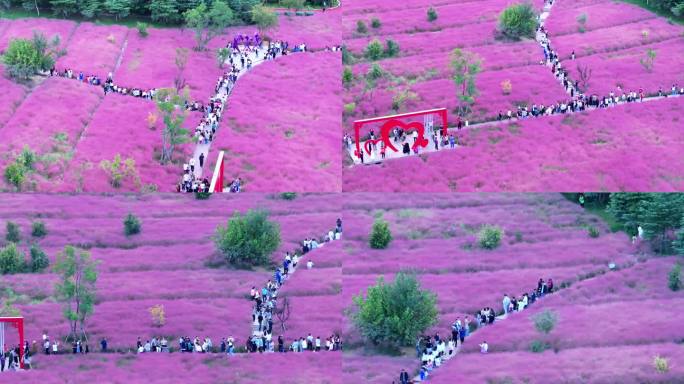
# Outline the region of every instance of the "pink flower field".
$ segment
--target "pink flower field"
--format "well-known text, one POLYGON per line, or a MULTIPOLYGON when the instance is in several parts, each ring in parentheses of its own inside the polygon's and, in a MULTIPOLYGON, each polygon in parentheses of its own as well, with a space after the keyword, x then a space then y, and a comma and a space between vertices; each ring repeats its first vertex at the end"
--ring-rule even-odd
POLYGON ((341 153, 339 148, 341 107, 339 103, 340 93, 339 77, 341 72, 340 57, 337 52, 320 52, 315 54, 299 53, 257 66, 244 79, 239 81, 232 95, 223 118, 222 129, 212 145, 212 152, 209 163, 212 170, 219 150, 226 150, 226 177, 232 179, 238 176, 242 177, 249 191, 289 190, 307 192, 321 191, 332 192, 341 190, 341 153))
MULTIPOLYGON (((576 382, 578 376, 589 382, 614 382, 623 377, 623 371, 632 373, 624 382, 634 383, 655 380, 660 377, 676 382, 684 377, 679 356, 684 333, 678 326, 682 294, 667 289, 666 276, 675 258, 654 258, 633 245, 623 232, 611 233, 602 220, 556 194, 423 194, 417 200, 410 194, 346 194, 343 205, 347 256, 343 265, 343 300, 345 309, 351 306, 353 296, 361 294, 381 276, 391 280, 396 272, 409 269, 417 273, 422 287, 436 293, 439 313, 438 324, 427 333, 448 336, 452 322, 487 306, 501 312, 501 299, 505 293, 516 297, 535 288, 538 278, 552 278, 560 291, 535 303, 531 310, 514 314, 470 336, 458 354, 434 372, 431 382, 450 383, 455 381, 472 383, 509 378, 510 382, 576 382), (545 309, 555 309, 560 320, 550 336, 558 353, 548 351, 541 355, 528 352, 528 345, 537 335, 530 317, 545 309), (394 239, 386 250, 373 250, 368 247, 368 236, 375 216, 388 221, 394 239), (478 249, 475 233, 485 224, 501 226, 505 234, 501 246, 493 250, 478 249), (656 354, 668 358, 673 369, 668 374, 658 374, 652 366, 656 354), (480 356, 478 345, 483 339, 490 344, 490 355, 480 356), (587 232, 586 225, 597 227, 601 236, 592 239, 587 232), (536 368, 538 356, 548 359, 547 366, 536 368), (609 263, 615 263, 619 270, 609 271, 609 263)), ((359 334, 345 316, 345 337, 352 346, 343 357, 343 380, 351 384, 360 377, 371 383, 384 383, 396 379, 402 367, 413 374, 420 365, 412 348, 405 348, 403 356, 391 357, 364 349, 359 334)))
MULTIPOLYGON (((339 369, 341 362, 341 355, 338 351, 312 354, 277 354, 241 356, 234 356, 228 359, 223 356, 191 354, 147 354, 142 356, 113 354, 81 356, 75 358, 71 355, 57 356, 34 360, 36 369, 28 375, 33 380, 49 384, 71 382, 75 376, 75 371, 89 381, 119 384, 136 382, 157 383, 167 383, 171 380, 181 382, 218 382, 248 384, 275 382, 286 384, 315 383, 328 384, 341 384, 340 376, 332 376, 328 373, 339 369), (156 373, 150 374, 151 367, 156 373)), ((9 380, 26 380, 27 374, 17 373, 8 373, 9 380)))
MULTIPOLYGON (((660 99, 653 104, 619 107, 620 111, 592 111, 579 117, 549 118, 514 123, 512 127, 488 126, 458 132, 460 148, 439 153, 388 161, 379 166, 346 166, 342 173, 344 191, 475 191, 648 190, 681 190, 680 178, 682 138, 679 133, 681 102, 660 99), (640 158, 649 158, 648 162, 635 161, 635 153, 640 158)), ((407 3, 363 2, 345 8, 344 28, 345 44, 356 58, 351 70, 356 78, 343 97, 346 108, 343 121, 345 134, 353 134, 353 120, 443 107, 449 110, 451 126, 456 123, 457 93, 449 66, 449 53, 457 47, 473 52, 482 58, 482 71, 476 78, 478 94, 468 119, 471 123, 495 119, 499 112, 515 111, 518 105, 553 104, 570 98, 548 67, 539 64, 543 57, 539 43, 530 39, 517 42, 498 41, 495 35, 497 16, 509 3, 495 0, 477 2, 449 1, 430 3, 416 0, 407 3), (399 55, 374 62, 389 74, 370 92, 363 78, 370 68, 370 62, 361 56, 368 42, 376 38, 382 42, 392 38, 400 47, 399 55), (402 90, 414 93, 397 110, 393 100, 402 90), (437 11, 438 18, 431 23, 425 13, 430 5, 437 11), (357 21, 366 22, 369 32, 361 35, 356 29, 357 21), (512 87, 505 95, 501 84, 508 80, 512 87), (374 29, 369 23, 376 17, 382 25, 374 29)), ((552 44, 573 80, 579 77, 579 67, 591 69, 586 93, 601 95, 643 90, 646 94, 669 93, 673 84, 683 86, 681 26, 634 5, 604 0, 571 1, 557 0, 544 24, 552 44), (650 48, 657 53, 652 68, 647 69, 640 62, 650 48), (587 15, 585 32, 580 32, 577 17, 587 15), (569 58, 574 50, 576 57, 574 61, 569 58)), ((532 3, 538 9, 542 9, 543 1, 532 3)))
MULTIPOLYGON (((210 337, 217 346, 222 337, 234 336, 237 346, 243 346, 251 329, 252 304, 248 299, 250 287, 264 285, 273 271, 262 269, 250 271, 207 267, 206 263, 216 253, 212 238, 218 224, 224 225, 233 212, 259 208, 268 210, 281 227, 282 245, 273 256, 274 262, 280 262, 283 253, 297 248, 305 237, 323 236, 333 227, 342 210, 335 195, 310 195, 287 201, 260 194, 215 197, 207 201, 190 200, 174 195, 151 195, 102 197, 93 195, 17 195, 3 196, 0 212, 2 227, 8 219, 22 226, 23 238, 30 238, 30 223, 37 218, 45 222, 49 234, 38 242, 52 262, 65 245, 70 244, 87 249, 99 263, 98 294, 94 314, 89 322, 88 329, 92 350, 103 336, 112 348, 127 350, 134 348, 137 337, 167 336, 176 350, 179 336, 210 337), (142 221, 142 233, 129 237, 124 236, 122 220, 131 211, 142 221), (166 314, 166 325, 159 327, 153 325, 148 308, 163 304, 166 314)), ((310 331, 324 339, 334 332, 340 332, 341 310, 339 296, 341 284, 341 253, 339 243, 306 255, 314 260, 315 268, 308 271, 305 266, 286 284, 283 293, 291 297, 293 312, 286 337, 305 337, 310 331)), ((17 305, 25 318, 27 340, 39 340, 43 332, 60 339, 68 330, 59 304, 53 301, 53 285, 57 277, 51 273, 38 274, 20 274, 3 276, 2 285, 10 288, 21 298, 17 305)), ((19 247, 25 251, 28 246, 22 242, 19 247)))
MULTIPOLYGON (((340 44, 341 12, 333 11, 306 17, 280 17, 279 26, 268 33, 275 40, 289 41, 290 46, 304 43, 313 54, 296 54, 258 68, 239 82, 236 91, 227 104, 229 113, 223 121, 224 127, 215 139, 229 154, 242 157, 239 164, 231 163, 226 171, 241 175, 252 191, 337 191, 341 190, 339 139, 340 114, 339 53, 322 52, 327 48, 340 44)), ((194 142, 179 146, 173 164, 159 165, 162 123, 160 119, 152 130, 148 124, 148 116, 157 110, 151 101, 112 95, 103 100, 102 89, 63 79, 48 79, 31 87, 17 85, 3 76, 0 81, 3 91, 0 96, 1 168, 13 160, 12 156, 26 144, 47 162, 23 184, 22 189, 43 192, 95 192, 156 190, 172 192, 182 175, 182 166, 194 150, 194 142), (101 160, 112 160, 116 154, 135 160, 140 182, 126 181, 118 190, 112 187, 100 165, 101 160), (55 134, 60 134, 61 143, 55 144, 55 134)), ((198 52, 192 49, 195 44, 192 30, 150 28, 148 37, 142 38, 135 28, 51 19, 33 18, 0 21, 0 51, 6 48, 13 37, 29 38, 34 30, 44 32, 49 38, 58 34, 67 53, 56 62, 56 70, 72 69, 75 74, 96 75, 103 79, 112 71, 116 84, 126 87, 153 88, 172 87, 179 71, 175 64, 176 48, 188 49, 188 63, 183 73, 192 99, 205 103, 213 96, 217 78, 225 71, 217 66, 215 50, 226 45, 236 33, 255 34, 255 27, 231 27, 210 42, 208 52, 198 52)), ((193 112, 185 124, 191 133, 202 115, 193 112)), ((218 152, 211 151, 206 159, 214 162, 218 152)), ((2 180, 0 186, 4 191, 12 188, 2 180)), ((211 178, 211 170, 204 175, 211 178)))
POLYGON ((343 169, 344 191, 547 191, 588 190, 673 191, 682 189, 681 170, 684 166, 681 155, 684 139, 680 130, 684 98, 677 97, 640 104, 636 103, 574 115, 546 117, 464 130, 458 133, 462 146, 455 149, 398 160, 388 161, 378 166, 356 166, 343 169), (541 139, 545 145, 538 145, 541 139))

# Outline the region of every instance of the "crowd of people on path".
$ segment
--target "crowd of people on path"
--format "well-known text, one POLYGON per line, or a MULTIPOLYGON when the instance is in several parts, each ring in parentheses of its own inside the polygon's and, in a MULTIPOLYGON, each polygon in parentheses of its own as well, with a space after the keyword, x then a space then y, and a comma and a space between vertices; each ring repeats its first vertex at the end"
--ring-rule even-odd
MULTIPOLYGON (((9 348, 5 345, 0 346, 0 373, 7 371, 18 371, 20 368, 20 357, 19 359, 21 353, 20 346, 18 345, 9 348)), ((28 345, 26 341, 24 349, 24 363, 26 368, 30 368, 31 352, 27 349, 28 345)))
MULTIPOLYGON (((472 319, 467 314, 462 320, 458 316, 451 326, 450 337, 444 337, 438 334, 421 336, 417 340, 415 348, 417 357, 421 359, 421 366, 416 381, 426 380, 433 370, 441 366, 445 361, 455 356, 457 348, 463 345, 466 339, 478 329, 492 324, 497 320, 502 320, 512 313, 522 311, 541 298, 548 294, 554 292, 554 284, 552 279, 545 280, 540 278, 537 283, 536 287, 518 297, 504 294, 501 310, 498 312, 491 307, 485 307, 479 310, 472 319)), ((401 370, 399 384, 407 384, 412 382, 406 370, 401 370)), ((484 354, 489 352, 489 345, 485 339, 479 344, 480 352, 484 354)))
MULTIPOLYGON (((292 52, 307 52, 305 43, 291 47, 287 41, 269 41, 266 45, 259 34, 255 32, 254 36, 243 34, 238 34, 224 47, 230 51, 226 61, 227 69, 218 79, 214 91, 214 95, 203 109, 204 116, 197 125, 193 134, 195 142, 200 146, 208 146, 215 138, 227 100, 240 76, 248 71, 258 62, 273 60, 280 56, 285 56, 292 52)), ((194 156, 188 164, 184 164, 184 171, 182 179, 177 186, 176 191, 185 193, 209 192, 210 185, 207 179, 199 179, 194 170, 196 166, 194 156)), ((241 192, 242 180, 238 176, 229 186, 229 192, 234 193, 241 192)), ((202 149, 198 158, 200 171, 204 167, 205 149, 202 149)))
MULTIPOLYGON (((260 289, 253 286, 250 292, 250 298, 253 302, 252 323, 252 333, 248 339, 246 347, 248 352, 288 352, 319 351, 323 350, 332 351, 341 349, 341 341, 339 335, 331 335, 322 342, 319 335, 314 338, 311 333, 307 336, 294 339, 288 346, 282 335, 277 337, 277 347, 273 338, 273 327, 275 312, 277 308, 278 293, 283 284, 288 280, 297 269, 303 256, 316 249, 322 247, 326 244, 341 239, 342 231, 342 220, 338 217, 335 227, 320 239, 312 238, 307 238, 302 241, 300 250, 296 250, 292 252, 286 252, 282 262, 274 271, 273 278, 268 280, 265 286, 260 289)), ((306 264, 306 269, 312 269, 315 265, 310 258, 306 264)))

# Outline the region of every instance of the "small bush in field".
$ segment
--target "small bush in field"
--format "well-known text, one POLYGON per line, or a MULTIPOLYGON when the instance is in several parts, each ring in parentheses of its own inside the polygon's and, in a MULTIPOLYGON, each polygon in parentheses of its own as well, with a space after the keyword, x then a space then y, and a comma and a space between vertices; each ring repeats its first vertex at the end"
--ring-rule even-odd
POLYGON ((486 225, 480 229, 477 236, 480 247, 486 249, 493 249, 497 248, 500 244, 504 233, 500 227, 490 225, 486 225))

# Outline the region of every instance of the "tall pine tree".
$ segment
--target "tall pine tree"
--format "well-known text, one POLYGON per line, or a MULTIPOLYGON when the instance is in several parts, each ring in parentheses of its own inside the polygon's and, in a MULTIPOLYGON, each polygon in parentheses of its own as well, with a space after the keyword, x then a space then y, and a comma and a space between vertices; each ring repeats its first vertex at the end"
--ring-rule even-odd
POLYGON ((639 209, 640 213, 641 225, 644 231, 644 236, 652 241, 657 252, 666 253, 671 251, 670 243, 668 245, 668 233, 679 227, 682 216, 684 213, 684 194, 674 194, 661 193, 657 194, 653 194, 651 199, 641 201, 639 209))
POLYGON ((103 7, 102 0, 81 0, 79 6, 79 11, 84 17, 88 18, 92 18, 98 16, 102 11, 103 7))
POLYGON ((107 13, 113 15, 116 19, 123 18, 127 17, 130 13, 132 4, 132 0, 104 0, 104 8, 106 9, 107 13))
POLYGON ((167 22, 172 22, 179 21, 181 16, 179 12, 177 0, 152 0, 149 5, 149 9, 151 16, 152 20, 156 21, 167 22))
POLYGON ((636 235, 638 226, 641 225, 640 212, 640 204, 644 201, 651 199, 653 195, 646 193, 612 193, 610 196, 610 201, 607 208, 608 212, 612 214, 620 223, 625 231, 632 236, 636 235))
POLYGON ((50 4, 55 14, 61 16, 68 16, 78 11, 77 2, 76 0, 50 0, 50 4))

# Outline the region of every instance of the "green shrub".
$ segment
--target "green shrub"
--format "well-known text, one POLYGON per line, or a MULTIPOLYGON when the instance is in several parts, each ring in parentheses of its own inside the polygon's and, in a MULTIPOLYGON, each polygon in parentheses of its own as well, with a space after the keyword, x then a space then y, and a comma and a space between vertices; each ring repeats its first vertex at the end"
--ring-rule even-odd
POLYGON ((16 162, 13 162, 6 167, 4 172, 4 176, 5 180, 8 184, 12 185, 18 190, 20 190, 26 176, 26 171, 24 167, 20 164, 16 162))
POLYGON ((504 37, 515 40, 519 40, 526 37, 534 37, 537 25, 537 15, 531 3, 520 3, 509 6, 499 15, 498 26, 498 32, 504 37))
POLYGON ((477 235, 478 241, 479 246, 484 249, 493 249, 497 248, 500 244, 504 233, 500 227, 491 225, 484 225, 480 230, 477 235))
POLYGON ((20 229, 18 225, 12 221, 8 221, 6 224, 6 234, 5 239, 9 242, 18 243, 21 239, 20 229))
POLYGON ((374 249, 383 249, 387 248, 392 239, 392 235, 389 226, 388 222, 378 217, 374 222, 370 236, 369 243, 370 247, 374 249))
POLYGON ((280 230, 278 223, 268 220, 268 213, 264 211, 256 211, 250 210, 244 216, 236 211, 225 227, 219 225, 216 230, 214 241, 217 249, 224 258, 228 264, 240 267, 249 266, 268 266, 270 262, 270 254, 276 250, 281 243, 280 230))
POLYGON ((46 236, 47 235, 47 231, 45 223, 41 221, 36 221, 32 223, 32 230, 31 235, 34 237, 41 238, 46 236))
POLYGON ((350 116, 354 114, 356 109, 356 103, 352 102, 344 105, 344 114, 348 116, 350 116))
POLYGON ((377 18, 373 18, 371 21, 371 26, 376 29, 381 27, 381 21, 377 18))
POLYGON ((284 192, 280 194, 280 198, 284 200, 292 200, 296 199, 297 195, 297 193, 295 192, 284 192))
POLYGON ((432 22, 436 20, 438 17, 437 11, 432 7, 430 7, 427 11, 427 17, 428 21, 432 22))
POLYGON ((533 318, 534 324, 537 331, 543 334, 548 334, 554 329, 556 325, 558 320, 558 315, 553 311, 549 310, 545 310, 537 314, 533 318))
POLYGON ((599 229, 593 226, 589 226, 588 229, 588 235, 592 238, 598 238, 600 235, 599 229))
POLYGON ((138 32, 139 35, 144 38, 148 36, 148 27, 147 23, 141 22, 137 22, 136 24, 136 28, 138 32))
POLYGON ((378 278, 377 284, 368 288, 366 296, 360 295, 354 297, 352 310, 350 316, 355 326, 365 338, 375 344, 391 347, 396 349, 402 346, 412 345, 419 336, 437 322, 438 314, 436 304, 436 295, 430 291, 422 289, 416 277, 412 274, 399 272, 391 283, 386 284, 383 277, 378 278))
POLYGON ((655 368, 657 372, 662 373, 667 373, 669 370, 669 364, 667 359, 658 355, 655 355, 653 363, 655 368))
POLYGON ((49 259, 45 253, 37 244, 33 244, 30 249, 31 263, 30 268, 32 272, 39 272, 45 270, 49 265, 49 259))
POLYGON ((131 213, 129 213, 124 220, 123 225, 124 223, 124 232, 126 236, 129 236, 140 233, 141 229, 141 223, 139 219, 131 213))
POLYGON ((672 291, 676 291, 680 290, 682 286, 681 277, 681 264, 675 264, 668 274, 668 286, 672 291))
POLYGON ((373 61, 380 60, 383 56, 383 47, 381 42, 377 39, 373 39, 366 47, 364 52, 364 56, 368 59, 373 61))
POLYGON ((10 243, 0 250, 0 274, 10 274, 22 272, 24 267, 25 262, 24 257, 18 249, 15 243, 10 243))
POLYGON ((354 79, 354 76, 352 71, 350 67, 346 66, 344 67, 342 78, 343 86, 348 89, 350 88, 353 83, 354 79))
POLYGON ((393 40, 387 38, 386 43, 386 47, 384 53, 385 57, 394 57, 398 55, 400 50, 398 43, 393 40))
POLYGON ((578 23, 578 31, 581 33, 587 32, 586 31, 587 14, 582 12, 576 19, 578 23))
POLYGON ((531 352, 536 353, 540 353, 550 348, 549 344, 543 341, 539 340, 533 340, 530 344, 529 349, 531 352))
POLYGON ((357 22, 357 26, 356 31, 361 34, 365 34, 369 31, 368 30, 367 26, 363 20, 358 20, 357 22))
POLYGON ((36 154, 32 151, 28 145, 25 145, 16 160, 17 163, 24 167, 24 169, 28 171, 33 170, 35 165, 36 159, 36 154))
POLYGON ((519 243, 523 241, 523 236, 521 232, 520 231, 516 231, 515 234, 515 239, 516 243, 519 243))
POLYGON ((206 200, 210 198, 212 194, 213 193, 207 192, 195 192, 195 194, 194 195, 197 200, 206 200))
POLYGON ((353 64, 355 60, 353 55, 344 44, 342 47, 342 61, 344 65, 351 65, 353 64))

